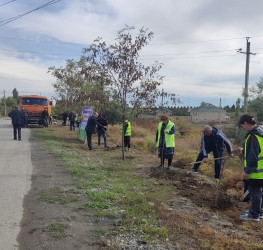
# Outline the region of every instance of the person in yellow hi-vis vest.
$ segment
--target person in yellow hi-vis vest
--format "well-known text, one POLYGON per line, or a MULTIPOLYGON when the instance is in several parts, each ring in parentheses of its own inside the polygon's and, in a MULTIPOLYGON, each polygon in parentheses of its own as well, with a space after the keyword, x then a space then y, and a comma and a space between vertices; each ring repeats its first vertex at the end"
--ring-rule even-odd
POLYGON ((241 219, 255 221, 257 222, 263 219, 263 125, 257 123, 253 115, 245 114, 239 119, 239 126, 244 130, 248 132, 243 148, 238 147, 237 152, 239 153, 243 153, 244 157, 244 171, 242 175, 243 179, 247 184, 250 196, 251 205, 248 211, 244 214, 240 216, 241 219))
POLYGON ((128 119, 124 116, 123 115, 122 119, 124 122, 124 151, 130 150, 131 144, 131 124, 128 119))
POLYGON ((161 160, 161 163, 159 167, 163 167, 164 165, 164 160, 168 158, 168 164, 167 169, 171 168, 172 161, 174 153, 175 142, 174 138, 175 132, 175 126, 173 122, 169 120, 168 116, 166 115, 161 115, 161 121, 158 125, 156 136, 156 147, 158 147, 158 156, 161 160))

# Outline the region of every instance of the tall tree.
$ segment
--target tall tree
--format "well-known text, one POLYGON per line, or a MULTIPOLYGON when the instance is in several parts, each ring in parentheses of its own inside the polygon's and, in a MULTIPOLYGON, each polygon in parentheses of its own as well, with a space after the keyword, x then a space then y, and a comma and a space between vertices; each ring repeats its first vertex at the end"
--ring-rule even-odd
POLYGON ((64 107, 68 109, 75 109, 79 110, 82 106, 86 105, 93 106, 98 110, 106 102, 102 101, 101 95, 106 96, 107 92, 100 93, 102 92, 101 88, 100 83, 97 82, 95 77, 91 77, 94 73, 94 71, 89 70, 89 74, 83 74, 83 68, 87 66, 85 66, 84 58, 81 58, 78 62, 71 60, 67 60, 66 66, 58 68, 54 67, 49 67, 48 72, 52 74, 56 78, 56 82, 52 84, 58 96, 58 100, 62 103, 64 103, 64 107))
POLYGON ((123 116, 127 116, 127 107, 131 106, 135 109, 142 106, 146 107, 150 107, 154 106, 157 99, 162 95, 165 95, 157 88, 162 84, 163 78, 158 73, 162 66, 160 63, 156 62, 149 66, 143 65, 139 59, 139 54, 143 47, 145 47, 153 37, 153 33, 148 31, 147 29, 141 28, 135 38, 132 36, 131 31, 135 28, 126 26, 126 27, 118 32, 115 44, 107 45, 106 42, 101 41, 101 38, 96 39, 90 47, 82 49, 86 56, 86 62, 87 66, 84 72, 87 73, 95 66, 103 80, 111 85, 115 93, 114 98, 120 104, 123 116))
POLYGON ((162 66, 160 63, 156 62, 149 66, 143 65, 139 59, 139 55, 143 47, 145 47, 153 37, 153 33, 144 28, 140 29, 135 39, 130 32, 135 28, 126 26, 126 27, 118 32, 116 39, 116 43, 111 45, 107 45, 106 42, 102 42, 100 38, 96 39, 90 47, 82 49, 86 56, 86 65, 85 73, 90 71, 95 65, 100 77, 100 82, 109 84, 113 89, 115 94, 114 97, 120 102, 123 114, 126 115, 128 105, 132 107, 142 106, 147 107, 154 107, 157 99, 163 95, 168 96, 176 103, 176 95, 161 92, 158 88, 162 83, 163 79, 158 73, 162 66))
POLYGON ((250 99, 248 103, 248 111, 249 113, 253 113, 257 118, 259 121, 263 121, 263 109, 262 105, 263 101, 263 78, 261 77, 259 81, 255 86, 250 89, 250 99))
POLYGON ((13 96, 14 99, 17 100, 18 100, 18 92, 16 88, 14 88, 12 92, 13 96))
POLYGON ((241 110, 241 100, 239 97, 236 102, 235 115, 235 117, 239 117, 241 110))

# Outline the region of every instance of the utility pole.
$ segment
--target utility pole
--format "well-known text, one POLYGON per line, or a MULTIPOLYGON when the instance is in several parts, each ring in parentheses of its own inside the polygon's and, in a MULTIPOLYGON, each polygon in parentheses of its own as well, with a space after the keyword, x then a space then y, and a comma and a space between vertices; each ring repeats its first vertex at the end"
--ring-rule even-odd
POLYGON ((4 92, 4 103, 5 109, 4 114, 6 117, 6 102, 5 89, 4 92))
POLYGON ((219 112, 219 122, 221 125, 221 107, 222 109, 221 101, 221 97, 220 99, 219 112))
POLYGON ((162 88, 161 101, 161 108, 163 112, 163 90, 162 88))
POLYGON ((239 48, 238 53, 241 53, 246 54, 246 67, 245 78, 245 82, 244 99, 244 112, 247 113, 247 105, 248 93, 248 89, 249 73, 249 66, 250 58, 250 54, 255 55, 256 55, 255 53, 251 53, 250 50, 250 46, 249 37, 246 37, 247 42, 246 47, 246 52, 242 52, 242 49, 240 49, 239 48))

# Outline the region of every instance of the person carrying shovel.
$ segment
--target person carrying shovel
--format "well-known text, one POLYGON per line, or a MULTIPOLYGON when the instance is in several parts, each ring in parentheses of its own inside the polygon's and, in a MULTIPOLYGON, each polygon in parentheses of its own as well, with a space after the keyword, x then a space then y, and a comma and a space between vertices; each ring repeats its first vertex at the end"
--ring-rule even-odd
POLYGON ((104 147, 107 147, 107 135, 106 130, 107 132, 108 121, 106 115, 102 114, 98 117, 97 121, 97 125, 98 139, 98 146, 100 146, 101 139, 101 135, 103 137, 104 141, 104 147))
POLYGON ((171 168, 172 161, 174 153, 175 142, 174 138, 175 130, 174 122, 170 121, 167 115, 161 115, 161 121, 158 125, 156 136, 156 147, 158 147, 158 156, 161 160, 161 163, 159 167, 163 168, 164 164, 164 159, 168 159, 168 164, 167 169, 171 168))
POLYGON ((221 158, 223 154, 224 146, 224 144, 226 148, 230 157, 234 157, 234 154, 232 152, 232 147, 231 143, 227 138, 223 132, 215 128, 208 125, 205 125, 203 129, 203 133, 201 141, 201 149, 196 161, 191 171, 191 173, 196 173, 202 161, 206 163, 207 161, 208 163, 208 154, 212 151, 215 159, 217 159, 213 162, 215 162, 215 173, 214 178, 219 180, 220 176, 222 162, 221 158))

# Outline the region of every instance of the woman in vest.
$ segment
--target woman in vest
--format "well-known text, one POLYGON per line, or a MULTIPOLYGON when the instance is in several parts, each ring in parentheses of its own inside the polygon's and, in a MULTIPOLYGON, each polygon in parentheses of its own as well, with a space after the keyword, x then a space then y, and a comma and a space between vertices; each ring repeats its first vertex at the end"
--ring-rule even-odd
POLYGON ((156 135, 156 147, 158 147, 158 156, 161 160, 161 164, 160 167, 164 167, 164 159, 168 159, 168 164, 167 169, 170 169, 171 166, 174 153, 175 141, 174 142, 175 127, 173 122, 169 120, 168 116, 166 115, 162 115, 161 118, 161 122, 159 123, 156 135))
POLYGON ((244 148, 239 148, 236 150, 240 153, 242 152, 244 156, 244 172, 242 176, 244 181, 246 181, 250 195, 251 203, 249 210, 244 214, 239 217, 245 220, 259 221, 260 218, 263 218, 263 205, 262 201, 263 177, 263 127, 261 124, 257 124, 253 115, 245 114, 239 119, 239 126, 243 129, 248 132, 244 145, 244 148))

